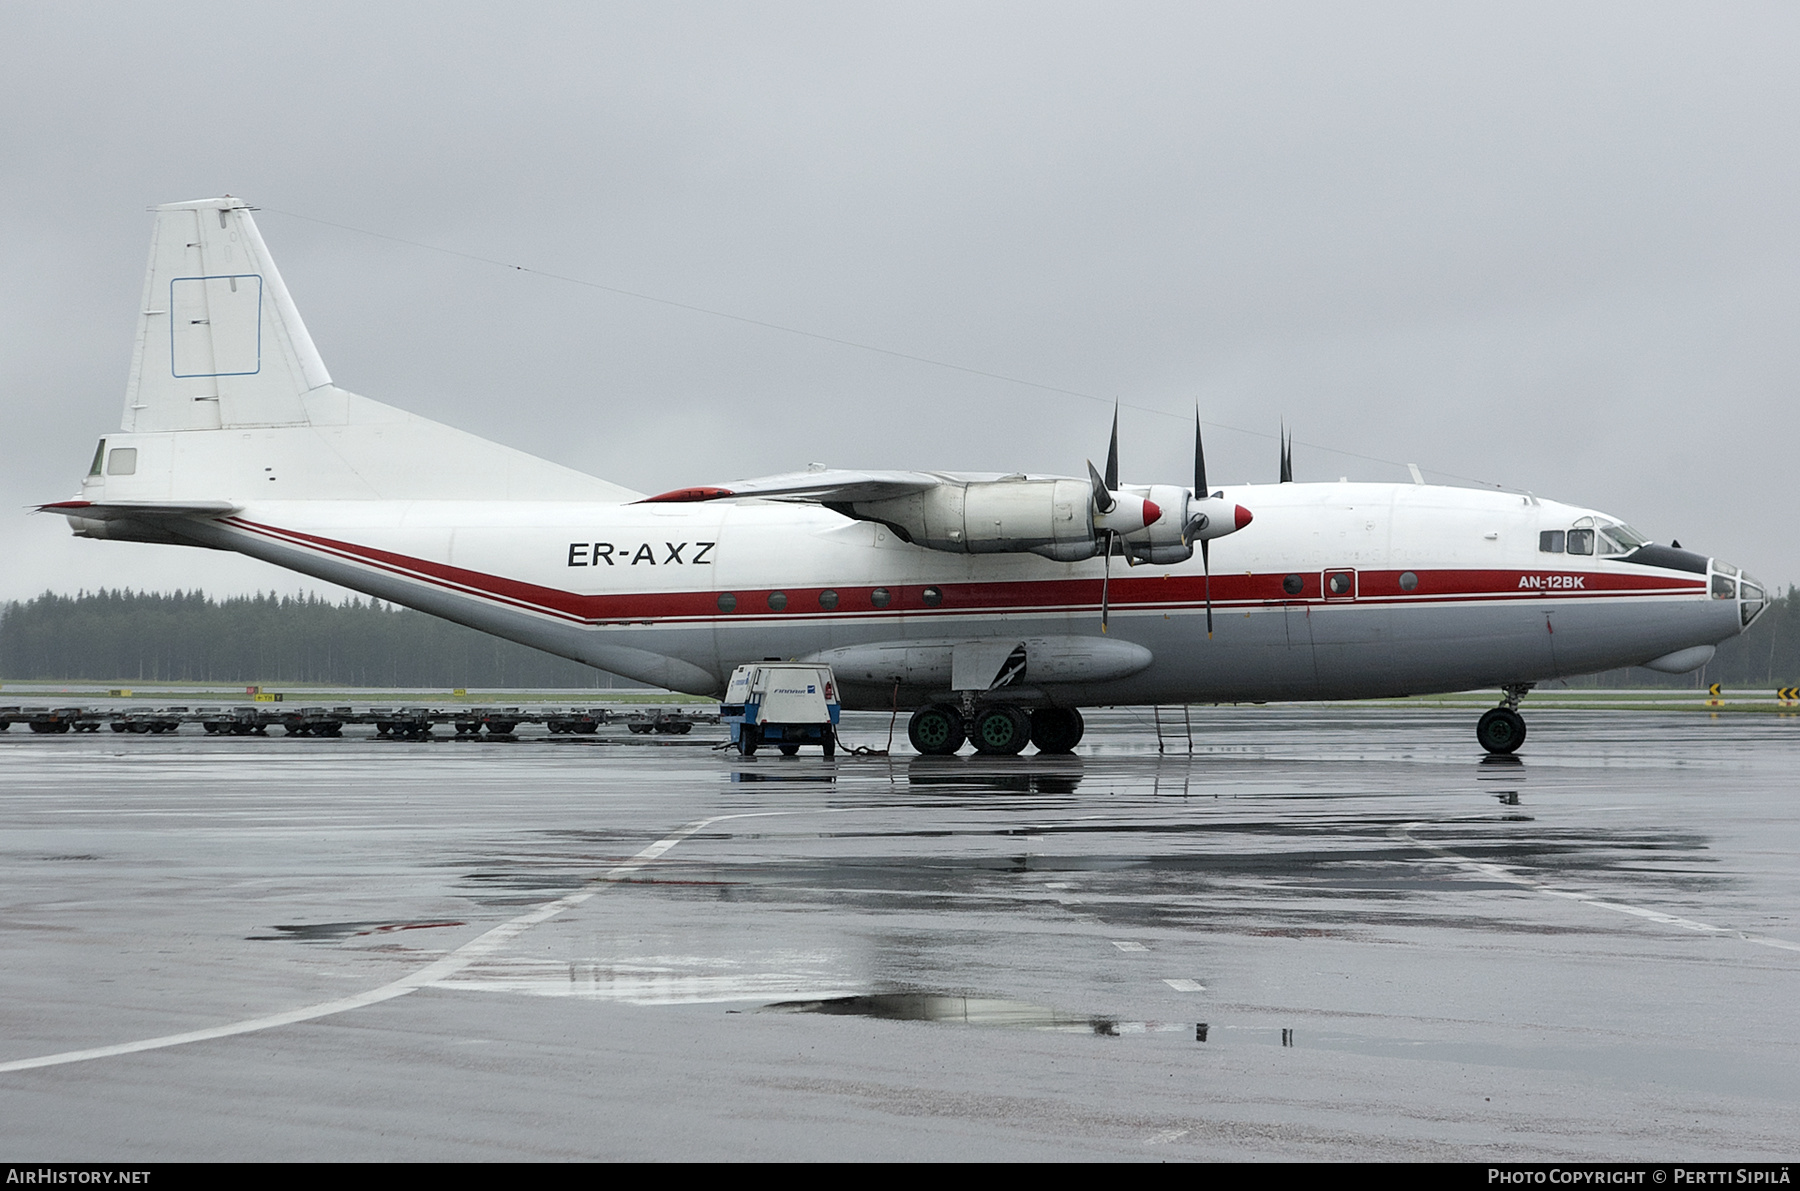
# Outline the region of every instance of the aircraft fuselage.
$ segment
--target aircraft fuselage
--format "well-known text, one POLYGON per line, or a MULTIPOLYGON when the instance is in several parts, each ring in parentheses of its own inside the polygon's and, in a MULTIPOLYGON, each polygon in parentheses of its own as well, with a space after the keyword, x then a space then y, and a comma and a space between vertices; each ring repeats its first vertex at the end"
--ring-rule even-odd
MULTIPOLYGON (((416 501, 252 501, 231 517, 183 523, 183 534, 592 664, 697 693, 714 693, 737 664, 771 658, 799 658, 866 645, 1098 634, 1103 560, 1064 564, 1030 555, 957 556, 904 543, 889 528, 809 505, 762 501, 679 504, 416 501)), ((1564 530, 1593 511, 1514 494, 1432 486, 1349 483, 1229 486, 1226 497, 1255 509, 1254 528, 1213 545, 1210 587, 1216 630, 1204 629, 1208 583, 1198 560, 1170 566, 1111 564, 1109 639, 1147 649, 1150 664, 1124 678, 1042 683, 1028 675, 1006 694, 1015 702, 1062 705, 1360 698, 1527 682, 1636 664, 1736 635, 1744 619, 1737 596, 1714 597, 1715 563, 1695 570, 1542 550, 1544 532, 1564 530)), ((947 695, 947 686, 840 671, 846 707, 912 706, 947 695)))

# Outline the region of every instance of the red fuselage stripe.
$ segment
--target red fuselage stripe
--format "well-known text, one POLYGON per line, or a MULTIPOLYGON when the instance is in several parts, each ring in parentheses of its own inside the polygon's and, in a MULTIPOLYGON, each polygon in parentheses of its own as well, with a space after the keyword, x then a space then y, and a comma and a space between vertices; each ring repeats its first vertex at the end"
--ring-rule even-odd
MULTIPOLYGON (((584 595, 319 536, 229 517, 224 522, 238 529, 451 590, 576 622, 595 624, 658 621, 851 618, 957 614, 1090 612, 1099 608, 1101 579, 919 584, 736 591, 736 611, 720 612, 718 590, 641 592, 612 595, 584 595), (836 592, 836 606, 826 610, 819 601, 822 591, 836 592), (879 589, 891 596, 885 607, 875 607, 872 596, 879 589), (933 588, 942 595, 938 603, 926 605, 923 594, 933 588), (771 609, 770 596, 785 595, 785 608, 771 609)), ((1351 594, 1332 596, 1325 592, 1325 572, 1299 573, 1300 591, 1289 593, 1283 574, 1213 575, 1210 590, 1214 609, 1296 605, 1408 605, 1528 599, 1573 600, 1630 596, 1694 596, 1705 592, 1706 580, 1641 569, 1642 573, 1504 570, 1500 569, 1413 571, 1390 569, 1354 571, 1351 594), (1413 590, 1402 589, 1402 575, 1417 574, 1413 590)), ((1135 578, 1125 575, 1111 582, 1110 603, 1115 610, 1196 610, 1206 606, 1205 578, 1187 575, 1135 578)))

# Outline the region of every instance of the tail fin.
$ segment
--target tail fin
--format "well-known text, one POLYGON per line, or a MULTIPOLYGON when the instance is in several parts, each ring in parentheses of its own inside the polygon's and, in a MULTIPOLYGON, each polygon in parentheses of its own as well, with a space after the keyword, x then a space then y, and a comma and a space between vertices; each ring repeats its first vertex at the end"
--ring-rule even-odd
POLYGON ((293 425, 308 422, 304 394, 332 383, 244 201, 227 196, 158 206, 122 428, 129 432, 143 432, 293 425))
POLYGON ((245 203, 229 196, 158 206, 121 432, 103 439, 82 489, 82 499, 96 504, 151 501, 243 503, 247 499, 480 499, 614 501, 636 499, 639 493, 337 388, 317 352, 245 203))

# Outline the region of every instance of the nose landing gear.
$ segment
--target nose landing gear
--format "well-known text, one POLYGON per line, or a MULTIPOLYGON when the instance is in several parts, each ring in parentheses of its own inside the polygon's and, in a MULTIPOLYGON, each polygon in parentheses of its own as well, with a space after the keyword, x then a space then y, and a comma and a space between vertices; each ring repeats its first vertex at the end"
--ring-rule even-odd
POLYGON ((1514 753, 1523 743, 1526 736, 1526 724, 1517 711, 1521 700, 1535 684, 1525 683, 1502 686, 1503 700, 1501 705, 1485 713, 1478 722, 1476 730, 1478 742, 1487 753, 1503 755, 1514 753))

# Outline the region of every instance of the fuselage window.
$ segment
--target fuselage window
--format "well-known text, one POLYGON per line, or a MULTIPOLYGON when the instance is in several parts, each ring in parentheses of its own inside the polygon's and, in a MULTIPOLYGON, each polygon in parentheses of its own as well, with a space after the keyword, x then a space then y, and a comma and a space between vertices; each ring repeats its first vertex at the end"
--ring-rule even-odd
POLYGON ((1351 592, 1351 577, 1346 573, 1331 574, 1328 580, 1328 586, 1331 593, 1335 595, 1345 595, 1351 592))
POLYGON ((785 609, 789 600, 784 592, 776 591, 770 593, 767 599, 768 607, 774 611, 781 611, 785 609))
POLYGON ((891 592, 882 586, 872 590, 870 598, 872 605, 877 608, 886 608, 891 601, 891 592))
POLYGON ((109 475, 135 475, 137 451, 135 448, 114 448, 108 458, 107 471, 109 475))
POLYGON ((1400 576, 1399 583, 1402 590, 1408 592, 1416 591, 1419 583, 1418 577, 1415 572, 1407 571, 1400 576))
POLYGON ((718 595, 717 606, 721 612, 730 613, 736 609, 738 601, 734 593, 725 592, 718 595))
POLYGON ((1594 551, 1594 539, 1595 531, 1591 529, 1572 529, 1566 532, 1566 553, 1573 555, 1592 555, 1594 551))
POLYGON ((839 602, 839 596, 835 590, 826 589, 819 592, 818 599, 820 607, 828 610, 836 608, 839 602))
POLYGON ((1540 536, 1540 552, 1551 553, 1563 553, 1565 548, 1565 531, 1541 531, 1540 536))
POLYGON ((1283 579, 1282 586, 1285 593, 1289 595, 1299 595, 1303 590, 1304 582, 1301 576, 1297 574, 1289 574, 1283 579))
POLYGON ((941 590, 936 587, 926 587, 922 593, 922 600, 928 606, 936 607, 942 603, 943 596, 941 590))

